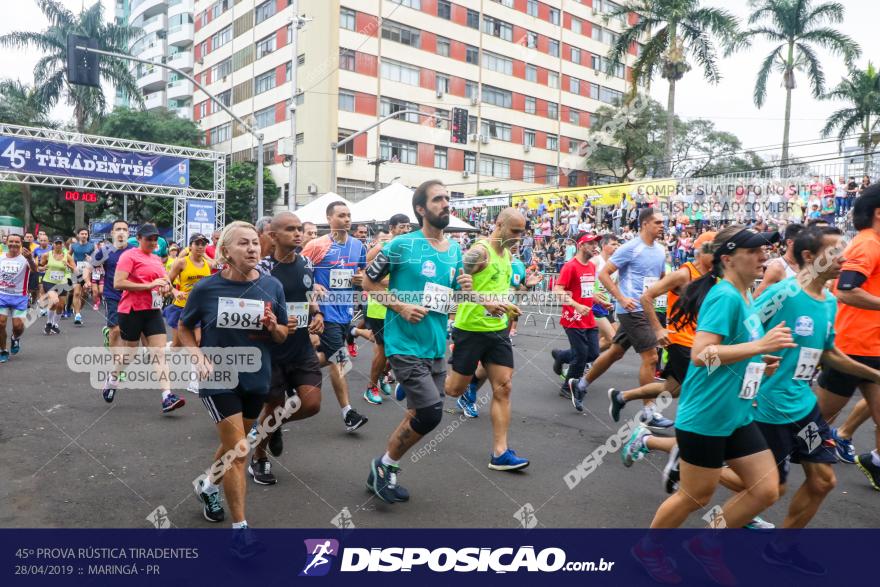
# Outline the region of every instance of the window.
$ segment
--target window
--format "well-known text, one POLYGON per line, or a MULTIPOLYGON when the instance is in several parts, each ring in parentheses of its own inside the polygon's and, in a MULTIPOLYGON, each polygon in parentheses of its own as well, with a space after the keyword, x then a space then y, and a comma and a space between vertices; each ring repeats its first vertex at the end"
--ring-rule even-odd
POLYGON ((447 20, 451 20, 451 4, 449 0, 438 0, 437 9, 437 17, 443 18, 447 20))
POLYGON ((276 36, 274 33, 256 43, 256 60, 272 52, 276 49, 276 36))
POLYGON ((212 81, 216 81, 225 77, 232 72, 232 58, 227 58, 212 67, 211 72, 211 77, 212 81))
POLYGON ((537 69, 535 66, 527 64, 525 70, 525 80, 533 82, 537 82, 537 69))
POLYGON ((528 48, 537 48, 538 44, 538 34, 527 30, 526 36, 526 44, 528 48))
POLYGON ((466 48, 466 62, 475 65, 479 63, 479 49, 476 47, 468 45, 466 48))
MULTIPOLYGON (((354 141, 351 141, 337 148, 337 153, 342 154, 354 154, 354 141)), ((341 142, 345 139, 349 137, 355 131, 344 129, 339 129, 338 134, 337 142, 341 142)))
POLYGON ((570 77, 570 92, 576 94, 580 94, 580 80, 576 78, 570 77))
POLYGON ((548 54, 554 57, 559 57, 559 40, 549 39, 548 48, 548 54))
POLYGON ((504 6, 509 8, 513 8, 514 6, 514 0, 493 0, 496 2, 504 6))
MULTIPOLYGON (((592 55, 592 68, 600 72, 607 74, 607 70, 609 66, 610 62, 607 58, 597 55, 592 55)), ((624 68, 623 63, 617 62, 612 69, 611 75, 615 77, 622 78, 624 77, 624 68)))
POLYGON ((526 113, 532 114, 536 114, 536 100, 534 97, 530 97, 526 96, 525 99, 525 104, 524 109, 526 113))
POLYGON ((589 121, 590 127, 594 127, 598 125, 598 121, 599 119, 597 114, 595 113, 589 113, 589 121))
POLYGON ((255 24, 259 24, 275 14, 277 3, 273 0, 267 0, 254 8, 254 16, 255 24))
POLYGON ((558 135, 547 134, 546 149, 553 151, 558 151, 558 135))
POLYGON ((392 0, 392 2, 417 10, 421 10, 421 0, 392 0))
POLYGON ((528 163, 523 164, 523 182, 535 183, 535 168, 534 164, 528 163))
POLYGON ((197 105, 196 107, 198 118, 203 118, 209 113, 208 108, 208 101, 204 101, 197 105))
POLYGON ((567 175, 567 183, 568 187, 578 187, 579 172, 575 170, 571 170, 567 175))
POLYGON ((557 185, 559 177, 557 168, 555 167, 548 166, 546 172, 546 183, 552 185, 557 185))
POLYGON ((512 106, 512 94, 510 91, 484 85, 482 93, 482 102, 502 107, 511 108, 512 106))
POLYGON ((559 74, 552 71, 548 71, 548 85, 550 88, 559 89, 559 74))
POLYGON ((383 60, 381 67, 381 76, 385 79, 415 86, 419 85, 420 72, 419 68, 406 65, 405 64, 389 60, 383 60))
POLYGON ((355 51, 350 49, 340 48, 339 53, 339 69, 351 71, 355 71, 356 67, 356 56, 355 51))
POLYGON ((483 67, 503 74, 512 75, 513 61, 505 57, 490 52, 484 51, 483 54, 483 67))
POLYGON ((254 80, 254 94, 258 94, 270 90, 276 86, 276 78, 274 68, 258 76, 254 80))
POLYGON ((259 129, 265 128, 275 123, 275 109, 274 105, 255 112, 254 111, 255 127, 259 129))
POLYGON ((214 34, 211 38, 211 45, 213 51, 220 47, 232 40, 232 26, 230 25, 214 34))
POLYGON ((447 75, 437 74, 435 77, 436 91, 444 93, 444 94, 449 93, 450 79, 447 75))
POLYGON ((285 65, 285 80, 286 82, 291 80, 292 68, 291 62, 287 62, 285 65))
POLYGON ((468 116, 468 134, 478 134, 477 125, 477 116, 468 116))
POLYGON ((417 143, 401 139, 392 138, 384 136, 380 138, 380 157, 388 161, 415 165, 417 161, 417 143))
POLYGON ((623 96, 622 92, 601 86, 599 86, 599 101, 614 105, 619 104, 623 96))
POLYGON ((464 161, 464 170, 469 172, 474 173, 476 169, 476 157, 475 153, 471 152, 465 152, 464 161))
POLYGON ((339 97, 339 105, 338 103, 339 110, 349 112, 355 112, 355 94, 347 91, 340 90, 339 97))
POLYGON ((581 53, 580 49, 573 47, 571 47, 571 60, 573 63, 580 64, 581 62, 581 53))
POLYGON ((569 123, 575 125, 580 126, 580 112, 574 109, 569 109, 569 123))
POLYGON ((441 56, 448 57, 450 56, 450 40, 446 38, 437 36, 436 53, 441 56))
POLYGON ((551 7, 549 13, 549 22, 555 25, 560 25, 560 10, 551 7))
POLYGON ((297 62, 299 66, 305 65, 305 54, 300 54, 297 59, 297 62))
POLYGON ((434 168, 441 169, 448 169, 448 152, 446 148, 440 147, 435 147, 434 154, 434 168))
POLYGON ((231 138, 231 123, 228 123, 215 127, 210 130, 210 144, 213 145, 227 141, 231 138))
POLYGON ((582 21, 579 19, 573 17, 571 23, 571 29, 574 33, 578 34, 582 34, 582 21))
POLYGON ((523 144, 532 147, 535 145, 536 135, 535 131, 529 130, 524 130, 523 137, 523 144))
MULTIPOLYGON (((382 117, 388 116, 406 110, 419 110, 419 105, 401 100, 383 97, 380 103, 380 113, 382 117)), ((419 123, 419 116, 416 114, 408 113, 396 119, 413 123, 419 123)))
POLYGON ((598 99, 599 91, 599 85, 595 83, 588 83, 589 91, 589 96, 593 98, 594 99, 598 99))
POLYGON ((593 39, 606 44, 612 45, 616 44, 619 35, 611 30, 601 27, 597 25, 593 25, 591 36, 593 39))
POLYGON ((479 13, 471 9, 467 9, 467 26, 475 29, 479 29, 479 13))
POLYGON ((509 142, 511 139, 511 125, 507 124, 483 119, 482 122, 481 134, 490 138, 509 142))
POLYGON ((549 102, 548 100, 547 107, 547 117, 553 120, 558 120, 558 105, 554 102, 549 102))
POLYGON ((296 145, 302 145, 304 142, 304 133, 301 132, 296 134, 295 141, 296 145))
POLYGON ((538 0, 527 0, 526 10, 527 14, 534 17, 538 17, 539 13, 538 0))
POLYGON ((483 21, 483 32, 508 41, 513 41, 513 29, 511 24, 488 16, 484 16, 483 21))
POLYGON ((440 129, 449 130, 449 125, 451 117, 451 113, 449 110, 439 109, 435 109, 434 113, 438 118, 428 118, 426 123, 440 129))
POLYGON ((225 106, 229 107, 231 103, 232 94, 232 90, 231 89, 224 91, 217 94, 217 100, 225 106))
POLYGON ((479 93, 478 84, 475 82, 468 80, 467 79, 465 83, 466 97, 471 98, 478 97, 479 93))
POLYGON ((481 175, 485 175, 503 179, 510 179, 510 161, 506 159, 482 155, 480 159, 480 171, 481 175))
POLYGON ((569 144, 568 153, 570 154, 577 153, 580 146, 580 141, 579 141, 575 139, 571 139, 569 140, 569 144))
POLYGON ((382 38, 417 48, 420 46, 420 31, 411 27, 391 21, 383 21, 382 28, 382 38))
POLYGON ((356 12, 350 9, 342 7, 340 10, 340 27, 347 30, 354 31, 356 27, 356 12))

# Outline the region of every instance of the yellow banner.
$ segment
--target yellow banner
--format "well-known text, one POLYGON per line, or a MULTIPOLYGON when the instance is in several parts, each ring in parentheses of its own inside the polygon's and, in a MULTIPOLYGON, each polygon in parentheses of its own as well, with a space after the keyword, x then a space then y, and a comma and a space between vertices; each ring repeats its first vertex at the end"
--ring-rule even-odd
POLYGON ((572 188, 565 188, 542 191, 519 192, 512 195, 512 205, 517 205, 524 200, 530 209, 536 209, 542 201, 550 212, 564 206, 576 206, 581 207, 587 198, 593 206, 611 206, 620 204, 623 197, 631 198, 635 195, 646 199, 650 201, 654 199, 664 200, 674 193, 679 183, 674 179, 654 179, 634 182, 572 188))

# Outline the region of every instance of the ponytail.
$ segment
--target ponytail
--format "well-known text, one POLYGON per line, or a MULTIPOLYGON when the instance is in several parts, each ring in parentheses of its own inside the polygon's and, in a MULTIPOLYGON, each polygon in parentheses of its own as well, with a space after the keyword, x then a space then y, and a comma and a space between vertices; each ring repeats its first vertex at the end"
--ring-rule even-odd
POLYGON ((712 269, 702 276, 688 284, 683 293, 675 302, 670 312, 670 322, 679 327, 691 324, 696 324, 699 311, 708 293, 722 275, 722 268, 720 258, 716 255, 713 259, 712 269))

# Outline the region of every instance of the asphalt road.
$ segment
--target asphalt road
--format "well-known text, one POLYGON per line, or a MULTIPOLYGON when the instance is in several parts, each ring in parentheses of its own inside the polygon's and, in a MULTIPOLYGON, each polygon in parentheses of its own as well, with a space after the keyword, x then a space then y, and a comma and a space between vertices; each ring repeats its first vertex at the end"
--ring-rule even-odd
MULTIPOLYGON (((631 388, 637 378, 637 358, 629 355, 593 385, 582 415, 557 394, 559 379, 551 372, 550 348, 565 345, 561 329, 540 319, 522 327, 515 340, 516 364, 510 446, 532 463, 521 473, 503 473, 486 469, 492 442, 486 387, 480 392, 485 402, 479 418, 471 421, 449 412, 432 436, 439 439, 423 458, 414 457, 421 444, 402 463, 401 483, 413 494, 409 504, 384 505, 365 491, 369 460, 382 454, 387 437, 402 417, 402 406, 390 399, 378 407, 362 400, 372 349, 364 340, 349 377, 353 407, 369 418, 369 423, 353 435, 345 432, 329 380, 325 377, 322 412, 310 419, 285 425, 285 453, 273 464, 280 483, 268 488, 248 482, 247 519, 253 527, 327 527, 340 524, 340 516, 356 527, 520 527, 525 510, 527 523, 543 527, 646 527, 664 496, 660 477, 667 456, 655 453, 626 470, 614 452, 571 490, 563 478, 621 427, 607 416, 607 387, 631 388)), ((0 416, 0 527, 151 527, 147 517, 160 505, 177 527, 206 527, 191 483, 208 465, 218 442, 212 421, 196 395, 181 391, 188 405, 170 415, 161 415, 158 391, 121 391, 109 406, 89 384, 87 375, 69 370, 66 352, 75 345, 100 346, 102 317, 88 309, 81 329, 63 320, 61 335, 46 337, 38 327, 26 332, 22 352, 0 367, 0 387, 5 407, 0 416)), ((814 521, 816 527, 880 527, 880 497, 853 465, 837 465, 838 485, 814 521)), ((868 447, 874 430, 866 424, 855 437, 856 448, 868 447)), ((786 496, 764 516, 780 523, 789 500, 786 496)), ((799 485, 804 476, 796 466, 790 477, 791 486, 799 485)), ((712 503, 723 503, 728 491, 720 488, 712 503)), ((695 514, 687 525, 699 527, 704 522, 695 514)), ((626 409, 625 417, 635 417, 636 407, 626 409)), ((455 406, 447 399, 447 412, 455 406)))

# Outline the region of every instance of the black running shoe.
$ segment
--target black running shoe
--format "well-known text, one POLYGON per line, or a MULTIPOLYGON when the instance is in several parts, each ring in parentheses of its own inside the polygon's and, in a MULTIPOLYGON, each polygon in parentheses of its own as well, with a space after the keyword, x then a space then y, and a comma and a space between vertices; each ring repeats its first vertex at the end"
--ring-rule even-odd
POLYGON ((269 435, 268 444, 268 449, 271 455, 275 457, 281 456, 284 448, 282 430, 280 427, 269 435))
POLYGON ((553 372, 557 375, 561 375, 562 373, 563 362, 560 357, 562 351, 558 349, 551 349, 551 355, 553 359, 553 372))
POLYGON ((277 483, 277 479, 271 471, 271 465, 268 459, 265 458, 254 461, 252 459, 248 466, 248 472, 252 477, 255 483, 262 485, 273 485, 277 483))
POLYGON ((60 328, 58 325, 54 324, 51 325, 51 330, 52 334, 60 334, 60 328))
POLYGON ((203 515, 208 522, 222 522, 225 518, 225 512, 222 506, 219 490, 212 493, 206 493, 201 490, 201 483, 195 494, 203 504, 203 515))
MULTIPOLYGON (((396 484, 392 491, 395 502, 405 502, 409 501, 410 497, 408 490, 398 484, 396 484)), ((373 492, 374 473, 373 475, 372 467, 367 482, 367 491, 373 492)), ((389 464, 389 470, 394 472, 395 478, 396 483, 396 476, 400 473, 400 468, 389 464)))
MULTIPOLYGON (((367 482, 367 488, 380 499, 387 503, 392 504, 398 502, 397 483, 397 474, 399 467, 389 465, 385 465, 381 462, 381 458, 376 458, 371 463, 370 470, 367 482)), ((406 492, 406 501, 410 497, 406 492)))
POLYGON ((858 468, 864 473, 872 487, 876 490, 880 492, 880 467, 874 464, 872 458, 872 453, 868 452, 857 456, 855 462, 858 468))
POLYGON ((669 494, 675 493, 678 488, 680 477, 680 472, 679 449, 677 444, 672 447, 669 454, 667 463, 663 471, 664 490, 669 494))
POLYGON ((344 422, 347 432, 353 432, 368 422, 368 418, 359 414, 356 410, 350 409, 344 417, 344 422))
POLYGON ((619 422, 621 409, 627 404, 622 398, 622 392, 612 387, 608 389, 609 407, 609 414, 614 422, 619 422))

